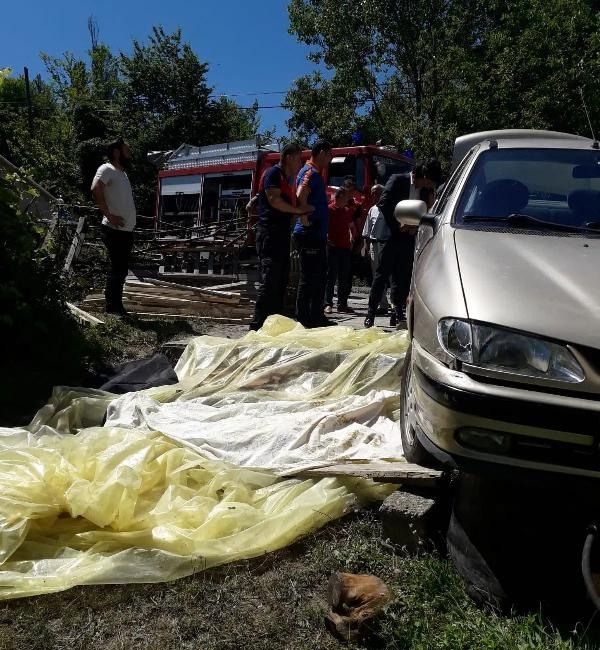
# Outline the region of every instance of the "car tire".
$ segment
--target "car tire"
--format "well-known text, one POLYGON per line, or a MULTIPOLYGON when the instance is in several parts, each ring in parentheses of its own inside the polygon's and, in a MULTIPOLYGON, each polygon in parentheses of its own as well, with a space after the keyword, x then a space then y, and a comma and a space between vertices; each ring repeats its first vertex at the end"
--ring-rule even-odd
POLYGON ((414 376, 411 359, 412 355, 412 343, 406 353, 404 362, 401 373, 401 389, 400 422, 401 437, 404 456, 408 462, 413 463, 434 469, 439 469, 443 466, 436 458, 425 449, 418 439, 415 431, 414 414, 414 376))

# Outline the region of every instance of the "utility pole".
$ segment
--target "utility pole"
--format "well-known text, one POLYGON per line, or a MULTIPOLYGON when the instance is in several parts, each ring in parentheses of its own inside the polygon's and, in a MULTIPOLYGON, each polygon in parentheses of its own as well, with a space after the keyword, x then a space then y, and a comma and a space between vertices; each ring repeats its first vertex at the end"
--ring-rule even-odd
POLYGON ((24 66, 24 75, 25 79, 26 93, 28 112, 28 117, 29 131, 31 136, 33 136, 33 118, 31 98, 29 78, 28 68, 24 66))

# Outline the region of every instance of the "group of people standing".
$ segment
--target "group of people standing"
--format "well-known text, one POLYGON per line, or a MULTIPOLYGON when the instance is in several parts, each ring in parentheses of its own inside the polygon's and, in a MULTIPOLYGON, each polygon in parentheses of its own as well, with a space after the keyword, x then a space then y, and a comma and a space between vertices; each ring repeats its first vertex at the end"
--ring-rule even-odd
POLYGON ((258 207, 256 244, 262 277, 250 330, 258 330, 270 314, 282 313, 288 284, 290 261, 289 253, 292 242, 298 253, 300 274, 296 302, 296 315, 299 322, 307 328, 335 325, 326 315, 333 312, 334 289, 337 284, 337 312, 353 313, 348 303, 352 280, 352 254, 358 244, 360 253, 370 259, 373 278, 365 327, 372 327, 378 314, 390 312, 390 325, 397 325, 405 319, 405 306, 410 287, 414 253, 415 229, 402 227, 394 218, 394 208, 400 200, 412 198, 423 199, 430 207, 442 176, 439 162, 435 159, 417 163, 410 173, 392 175, 385 186, 377 185, 370 189, 373 203, 359 232, 362 195, 357 191, 353 177, 348 177, 329 203, 322 171, 332 160, 332 144, 321 139, 312 147, 310 159, 302 166, 301 150, 296 144, 288 144, 282 149, 279 163, 265 171, 260 181, 258 193, 251 203, 258 207), (386 296, 388 286, 391 294, 389 303, 386 296), (291 218, 296 220, 292 229, 291 218))
POLYGON ((312 147, 310 159, 302 166, 301 150, 296 144, 288 144, 282 149, 279 163, 264 172, 259 184, 258 199, 257 250, 260 262, 261 282, 256 302, 254 317, 250 325, 251 330, 259 329, 269 315, 282 312, 288 283, 291 236, 299 256, 300 274, 296 304, 296 314, 298 321, 306 327, 320 327, 333 324, 324 314, 324 303, 327 278, 327 241, 329 226, 329 209, 326 189, 321 170, 327 167, 332 158, 332 144, 324 140, 320 140, 312 147), (290 228, 291 215, 296 215, 295 227, 290 228))
MULTIPOLYGON (((269 315, 283 312, 289 276, 291 239, 298 253, 300 274, 296 302, 296 317, 307 328, 335 325, 326 315, 333 312, 334 291, 337 284, 337 312, 353 313, 348 304, 356 258, 368 256, 371 262, 372 281, 365 327, 373 327, 376 315, 391 311, 390 325, 395 325, 405 319, 404 308, 410 289, 416 229, 403 227, 394 218, 395 205, 402 199, 424 199, 430 208, 441 177, 440 163, 434 159, 416 164, 410 173, 392 175, 385 186, 377 185, 371 188, 372 207, 363 221, 363 196, 357 189, 354 177, 348 175, 330 202, 322 173, 332 160, 332 144, 321 139, 313 146, 309 160, 303 166, 301 148, 294 143, 283 146, 279 163, 263 172, 258 193, 248 205, 258 211, 256 246, 260 262, 261 282, 250 329, 259 329, 269 315), (391 293, 389 304, 385 294, 388 286, 391 293)), ((121 138, 109 144, 107 150, 108 162, 99 167, 92 183, 92 194, 103 216, 102 231, 110 262, 105 291, 107 312, 126 317, 123 301, 123 288, 132 247, 136 213, 132 190, 126 171, 131 159, 131 152, 127 143, 121 138)))

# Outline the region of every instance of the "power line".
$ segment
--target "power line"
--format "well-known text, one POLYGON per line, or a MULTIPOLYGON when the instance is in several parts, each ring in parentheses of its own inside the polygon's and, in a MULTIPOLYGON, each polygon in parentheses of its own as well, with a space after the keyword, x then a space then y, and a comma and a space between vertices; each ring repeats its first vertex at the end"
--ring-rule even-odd
MULTIPOLYGON (((284 108, 288 108, 282 104, 278 104, 276 105, 240 106, 236 105, 235 108, 242 110, 255 110, 284 108)), ((19 108, 27 107, 27 102, 4 102, 0 101, 0 105, 8 105, 15 106, 19 108)), ((57 111, 58 107, 46 106, 42 106, 40 107, 34 107, 34 112, 47 111, 57 111)), ((111 113, 119 111, 114 107, 109 108, 106 107, 98 109, 98 112, 104 112, 111 113)))
MULTIPOLYGON (((233 93, 219 93, 211 94, 206 97, 209 99, 215 99, 231 97, 248 97, 264 95, 284 95, 288 93, 288 91, 255 91, 257 92, 233 93)), ((0 101, 0 104, 12 104, 19 105, 27 103, 23 100, 14 100, 12 101, 0 101)), ((116 100, 110 99, 94 98, 94 103, 112 103, 116 100)))

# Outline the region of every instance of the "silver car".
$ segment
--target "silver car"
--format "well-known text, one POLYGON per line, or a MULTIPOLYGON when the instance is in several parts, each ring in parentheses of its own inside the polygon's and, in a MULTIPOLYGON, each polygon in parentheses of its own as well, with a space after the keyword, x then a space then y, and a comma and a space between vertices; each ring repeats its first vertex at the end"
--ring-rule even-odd
POLYGON ((515 130, 473 134, 456 140, 452 173, 429 213, 421 201, 401 201, 394 215, 404 225, 419 225, 408 317, 410 344, 402 376, 401 433, 406 459, 429 466, 449 464, 471 470, 508 467, 600 478, 600 149, 598 143, 584 137, 547 131, 515 130))

